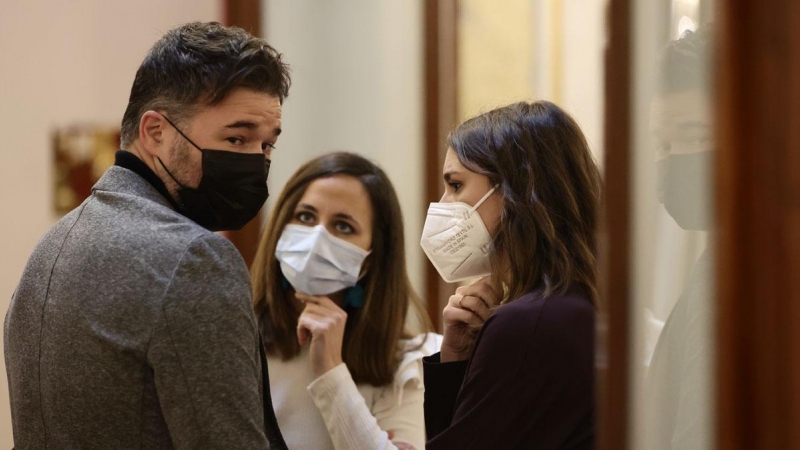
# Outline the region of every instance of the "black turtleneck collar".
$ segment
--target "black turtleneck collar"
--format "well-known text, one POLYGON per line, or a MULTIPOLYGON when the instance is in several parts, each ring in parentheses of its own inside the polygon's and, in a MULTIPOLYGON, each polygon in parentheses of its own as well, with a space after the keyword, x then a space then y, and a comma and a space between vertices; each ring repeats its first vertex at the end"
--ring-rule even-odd
POLYGON ((124 150, 118 150, 115 155, 115 165, 132 171, 140 176, 150 183, 176 210, 180 210, 178 205, 170 194, 165 184, 146 164, 133 154, 124 150))

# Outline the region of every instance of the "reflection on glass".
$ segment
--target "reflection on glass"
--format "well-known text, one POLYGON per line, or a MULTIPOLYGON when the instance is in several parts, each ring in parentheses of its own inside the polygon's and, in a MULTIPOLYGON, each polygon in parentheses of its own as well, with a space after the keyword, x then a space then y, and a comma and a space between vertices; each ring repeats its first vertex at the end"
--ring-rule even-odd
POLYGON ((647 449, 713 449, 713 357, 712 322, 713 290, 712 181, 712 153, 713 149, 712 98, 709 73, 712 59, 711 24, 698 27, 699 1, 680 0, 674 2, 669 36, 679 35, 665 46, 658 58, 657 81, 651 98, 648 119, 651 148, 637 150, 650 152, 655 162, 655 190, 658 203, 654 211, 656 231, 652 235, 652 297, 637 299, 642 321, 637 325, 639 336, 646 344, 639 347, 644 353, 637 364, 637 379, 643 381, 639 410, 644 412, 637 442, 646 444, 647 449))

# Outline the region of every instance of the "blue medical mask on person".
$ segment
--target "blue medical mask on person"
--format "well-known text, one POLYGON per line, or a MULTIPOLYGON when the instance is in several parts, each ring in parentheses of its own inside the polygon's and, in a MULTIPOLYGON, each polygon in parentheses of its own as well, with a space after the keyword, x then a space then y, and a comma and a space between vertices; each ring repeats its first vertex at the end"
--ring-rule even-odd
POLYGON ((287 280, 296 291, 311 295, 328 295, 355 286, 359 279, 363 263, 370 252, 331 234, 321 224, 313 227, 296 224, 286 224, 276 247, 275 255, 280 264, 281 271, 287 280))
POLYGON ((201 149, 165 116, 163 116, 178 132, 181 136, 202 153, 202 178, 197 188, 190 188, 180 183, 158 157, 158 159, 171 178, 179 185, 178 196, 182 214, 210 231, 233 230, 240 229, 256 216, 269 196, 267 181, 270 162, 263 153, 252 153, 248 154, 219 150, 201 149))

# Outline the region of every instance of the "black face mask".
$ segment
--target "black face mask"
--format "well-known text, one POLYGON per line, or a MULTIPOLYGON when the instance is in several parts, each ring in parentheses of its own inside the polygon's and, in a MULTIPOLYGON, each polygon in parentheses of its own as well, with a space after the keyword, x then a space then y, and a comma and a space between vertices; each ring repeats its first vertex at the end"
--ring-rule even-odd
POLYGON ((675 220, 680 227, 686 230, 708 230, 710 226, 711 208, 711 151, 703 151, 695 153, 682 155, 671 155, 657 163, 657 169, 658 181, 657 192, 659 199, 667 211, 675 220))
POLYGON ((246 154, 220 150, 202 149, 178 129, 165 115, 164 117, 177 130, 179 134, 202 153, 202 178, 197 189, 183 186, 171 173, 159 158, 161 164, 170 176, 180 187, 178 194, 183 214, 208 230, 215 231, 240 229, 256 216, 268 197, 267 180, 270 162, 264 154, 246 154))

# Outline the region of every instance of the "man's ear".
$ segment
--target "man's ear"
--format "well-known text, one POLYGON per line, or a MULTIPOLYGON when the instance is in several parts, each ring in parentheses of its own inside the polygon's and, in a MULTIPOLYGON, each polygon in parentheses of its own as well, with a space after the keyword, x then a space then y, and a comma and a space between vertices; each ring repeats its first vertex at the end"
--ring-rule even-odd
POLYGON ((139 126, 139 139, 141 147, 149 154, 154 157, 160 157, 165 154, 169 147, 168 142, 172 134, 167 129, 172 126, 166 120, 163 115, 155 111, 149 110, 142 115, 139 126))

